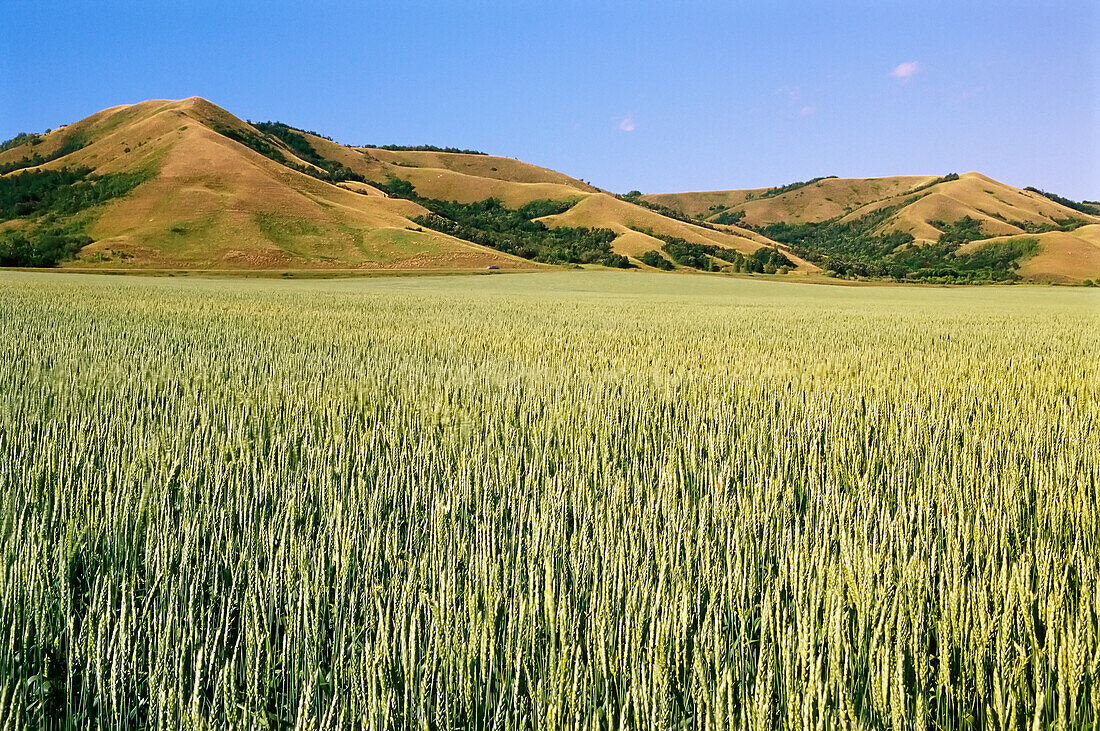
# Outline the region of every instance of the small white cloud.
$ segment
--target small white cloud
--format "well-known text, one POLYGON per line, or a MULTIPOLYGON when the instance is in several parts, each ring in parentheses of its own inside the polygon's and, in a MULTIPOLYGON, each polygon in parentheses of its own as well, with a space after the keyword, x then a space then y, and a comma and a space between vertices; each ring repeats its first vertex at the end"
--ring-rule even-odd
POLYGON ((906 80, 917 74, 921 69, 920 64, 915 61, 902 62, 893 68, 889 74, 893 79, 906 80))
POLYGON ((793 105, 798 102, 801 96, 801 91, 800 87, 789 87, 785 86, 775 90, 777 95, 785 96, 787 99, 788 105, 793 105))
POLYGON ((801 107, 798 111, 798 115, 801 117, 805 117, 810 116, 816 114, 817 110, 816 106, 812 105, 808 105, 801 107))
POLYGON ((627 115, 621 119, 618 125, 619 130, 626 132, 633 132, 636 128, 636 126, 632 115, 627 115))

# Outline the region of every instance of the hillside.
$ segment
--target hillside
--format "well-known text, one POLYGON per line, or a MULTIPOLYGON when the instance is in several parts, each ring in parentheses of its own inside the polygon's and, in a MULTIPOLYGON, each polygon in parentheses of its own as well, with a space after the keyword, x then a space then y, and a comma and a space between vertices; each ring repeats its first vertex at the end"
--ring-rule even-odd
POLYGON ((777 188, 645 195, 642 199, 704 222, 732 221, 785 244, 827 269, 858 276, 885 276, 898 269, 911 276, 914 269, 925 269, 931 278, 954 277, 960 270, 954 257, 983 250, 976 242, 1001 245, 1001 253, 1009 249, 1021 256, 1002 258, 993 268, 1028 280, 1073 282, 1100 276, 1100 265, 1093 254, 1088 234, 1075 236, 1074 229, 1100 224, 1100 215, 1072 208, 1039 192, 1015 188, 973 171, 961 175, 933 176, 907 176, 861 179, 823 178, 777 188))
MULTIPOLYGON (((191 269, 321 269, 530 267, 528 262, 434 232, 418 230, 410 219, 426 211, 411 202, 390 199, 365 185, 367 194, 345 189, 268 158, 225 134, 249 134, 250 126, 203 99, 193 98, 180 101, 152 101, 108 109, 70 126, 52 131, 37 142, 13 147, 0 154, 0 165, 14 165, 38 153, 46 162, 7 174, 7 178, 23 172, 83 168, 97 175, 135 175, 143 181, 127 194, 103 204, 84 228, 93 242, 80 250, 76 258, 62 265, 74 267, 191 269), (55 158, 67 145, 79 148, 55 158)), ((316 167, 283 148, 286 161, 307 171, 316 167)), ((29 227, 30 221, 7 221, 8 230, 29 227)))
MULTIPOLYGON (((591 263, 638 267, 639 241, 656 251, 667 244, 653 235, 704 242, 716 250, 748 254, 775 244, 749 231, 687 224, 613 197, 571 176, 509 158, 461 152, 343 146, 321 135, 276 123, 248 123, 201 98, 174 101, 157 100, 110 108, 71 125, 41 134, 19 136, 0 149, 0 181, 11 204, 0 220, 0 262, 100 269, 203 269, 319 270, 532 268, 547 264, 591 263), (491 199, 501 206, 491 227, 479 229, 471 210, 491 199), (440 205, 451 206, 452 219, 439 223, 440 205), (585 203, 571 218, 556 216, 585 203), (504 220, 510 227, 503 239, 497 233, 504 220), (518 210, 532 205, 528 219, 518 210), (587 204, 594 197, 611 204, 587 204)), ((803 272, 816 268, 799 261, 803 272)))
POLYGON ((1009 244, 1030 238, 1038 243, 1037 253, 1024 261, 1019 273, 1028 280, 1044 282, 1072 283, 1080 280, 1090 273, 1100 273, 1100 224, 1090 224, 1068 232, 1055 231, 1031 235, 1001 236, 969 243, 959 249, 964 253, 979 251, 986 246, 1009 244))
MULTIPOLYGON (((346 147, 314 134, 306 134, 310 143, 320 154, 335 160, 382 187, 393 177, 412 185, 416 197, 465 204, 473 204, 492 198, 511 208, 518 208, 540 201, 573 202, 574 206, 564 213, 537 217, 537 221, 550 228, 580 228, 607 229, 617 234, 611 243, 612 251, 629 259, 634 266, 646 267, 639 259, 643 252, 662 249, 666 242, 655 236, 663 236, 750 254, 764 247, 776 247, 776 243, 757 233, 740 227, 688 222, 660 214, 643 206, 611 195, 584 182, 557 172, 509 158, 488 155, 414 150, 392 150, 373 147, 346 147)), ((809 273, 821 271, 814 265, 788 253, 798 272, 809 273)))
POLYGON ((956 282, 1033 280, 1073 282, 1100 277, 1092 228, 1100 223, 1100 210, 1031 189, 1020 190, 978 174, 857 179, 823 178, 773 188, 649 195, 614 195, 568 175, 510 158, 463 150, 342 145, 324 136, 276 122, 246 122, 200 97, 181 100, 157 100, 109 108, 78 122, 40 134, 24 134, 0 145, 0 265, 131 270, 210 270, 319 271, 529 269, 555 265, 798 274, 956 282))
POLYGON ((975 172, 968 172, 949 180, 943 180, 915 193, 903 192, 875 201, 854 210, 841 218, 842 222, 854 221, 876 211, 892 207, 899 207, 880 227, 881 232, 900 231, 911 234, 918 242, 934 242, 943 231, 942 222, 954 222, 966 217, 979 222, 983 234, 997 236, 1039 232, 1043 227, 1059 227, 1069 220, 1100 224, 1100 218, 1071 209, 1034 192, 1015 188, 975 172))
POLYGON ((743 223, 754 226, 760 226, 781 221, 788 223, 815 223, 842 216, 866 204, 910 190, 935 180, 935 176, 898 176, 866 179, 824 178, 805 185, 794 184, 789 191, 781 192, 783 188, 764 188, 737 190, 644 195, 645 200, 681 211, 691 217, 710 221, 721 220, 723 213, 743 212, 743 223))
MULTIPOLYGON (((550 226, 573 226, 608 227, 618 235, 613 243, 615 250, 632 257, 640 257, 645 251, 661 249, 665 241, 656 237, 662 235, 679 239, 695 244, 731 249, 749 255, 764 247, 775 246, 774 242, 761 235, 749 230, 729 226, 706 228, 676 219, 671 219, 656 212, 633 204, 610 195, 601 193, 588 196, 565 213, 538 219, 550 226)), ((788 252, 789 257, 796 266, 795 271, 806 272, 820 272, 818 267, 788 252)))

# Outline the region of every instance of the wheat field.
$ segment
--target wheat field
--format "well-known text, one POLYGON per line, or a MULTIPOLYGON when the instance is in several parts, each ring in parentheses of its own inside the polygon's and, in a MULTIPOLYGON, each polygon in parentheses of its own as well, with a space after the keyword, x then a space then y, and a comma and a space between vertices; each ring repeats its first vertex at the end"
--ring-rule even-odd
POLYGON ((0 273, 0 728, 833 729, 1091 728, 1100 724, 1100 296, 1085 289, 839 287, 678 275, 603 272, 323 281, 155 279, 0 273))

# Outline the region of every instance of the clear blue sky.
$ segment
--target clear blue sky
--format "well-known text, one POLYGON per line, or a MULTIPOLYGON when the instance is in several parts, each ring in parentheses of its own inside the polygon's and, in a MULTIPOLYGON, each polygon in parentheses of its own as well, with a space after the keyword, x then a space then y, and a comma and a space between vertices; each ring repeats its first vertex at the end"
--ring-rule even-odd
POLYGON ((151 98, 205 97, 243 118, 285 121, 351 143, 433 144, 475 148, 554 168, 618 192, 636 188, 649 192, 775 185, 821 175, 862 176, 978 170, 1016 186, 1033 185, 1076 198, 1100 199, 1100 13, 1097 2, 819 2, 439 2, 73 2, 0 0, 0 138, 70 122, 108 106, 151 98))

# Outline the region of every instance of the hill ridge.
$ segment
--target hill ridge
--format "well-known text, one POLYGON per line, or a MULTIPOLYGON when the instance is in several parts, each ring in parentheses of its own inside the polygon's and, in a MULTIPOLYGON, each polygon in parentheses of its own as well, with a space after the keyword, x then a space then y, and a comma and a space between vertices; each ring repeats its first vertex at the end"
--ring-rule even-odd
POLYGON ((317 133, 281 123, 244 121, 200 96, 176 100, 158 99, 113 106, 45 133, 20 135, 0 147, 0 194, 15 201, 0 219, 0 263, 18 263, 21 250, 52 255, 64 267, 143 269, 316 269, 320 270, 537 268, 545 263, 738 270, 741 261, 783 262, 781 269, 814 275, 825 269, 855 276, 899 276, 901 262, 923 265, 921 277, 984 278, 993 270, 960 273, 958 265, 986 242, 1019 255, 999 262, 998 276, 1078 281, 1100 275, 1093 262, 1091 225, 1100 223, 1088 207, 1041 191, 1015 189, 980 173, 844 178, 829 176, 770 188, 615 196, 580 179, 516 159, 451 148, 343 145, 317 133), (1027 256, 1050 266, 1023 266, 1027 256), (498 209, 483 207, 490 198, 500 202, 498 209))

